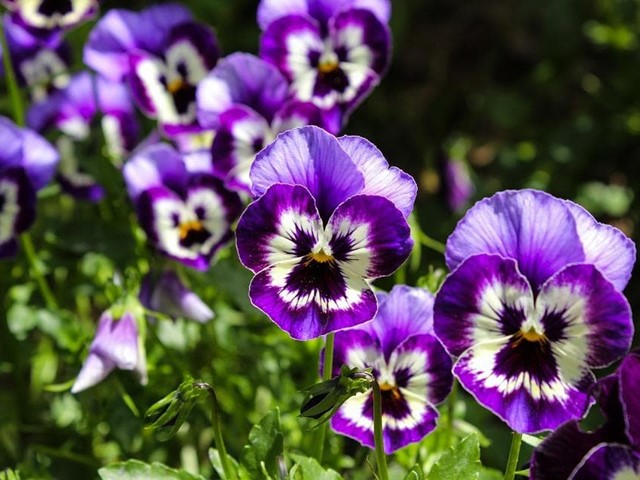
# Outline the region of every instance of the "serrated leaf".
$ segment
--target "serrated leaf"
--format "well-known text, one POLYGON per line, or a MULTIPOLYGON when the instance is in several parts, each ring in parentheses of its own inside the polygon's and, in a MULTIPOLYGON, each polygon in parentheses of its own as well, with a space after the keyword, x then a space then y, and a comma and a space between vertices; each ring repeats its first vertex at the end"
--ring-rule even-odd
POLYGON ((194 475, 186 471, 173 469, 156 462, 149 464, 136 460, 128 460, 128 461, 116 463, 99 469, 98 473, 102 480, 203 480, 203 477, 194 475))
POLYGON ((249 442, 243 449, 241 462, 251 476, 251 478, 264 478, 263 470, 266 470, 270 476, 277 478, 277 457, 283 455, 283 435, 280 430, 280 421, 279 410, 277 409, 264 416, 257 425, 254 425, 249 434, 249 442))
POLYGON ((455 446, 444 452, 440 458, 432 468, 427 478, 430 480, 478 480, 481 466, 480 459, 480 449, 478 439, 473 433, 463 439, 455 446))
POLYGON ((338 472, 330 469, 326 470, 313 458, 308 457, 301 455, 291 455, 292 459, 297 463, 291 468, 289 478, 292 480, 338 480, 342 479, 338 472))

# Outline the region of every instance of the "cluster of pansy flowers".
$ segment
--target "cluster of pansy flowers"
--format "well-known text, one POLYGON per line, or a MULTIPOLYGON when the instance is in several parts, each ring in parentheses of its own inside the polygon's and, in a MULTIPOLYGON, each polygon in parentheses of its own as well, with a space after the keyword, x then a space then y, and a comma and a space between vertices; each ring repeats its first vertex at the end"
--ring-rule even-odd
MULTIPOLYGON (((61 155, 60 182, 64 188, 82 198, 98 200, 104 193, 78 166, 73 145, 90 137, 90 122, 99 118, 110 155, 122 161, 126 188, 149 242, 159 253, 195 269, 207 270, 215 253, 233 238, 232 226, 237 220, 236 245, 241 263, 255 274, 248 291, 252 303, 295 340, 308 340, 335 333, 334 374, 344 365, 371 370, 382 392, 384 450, 388 453, 421 439, 436 427, 437 405, 447 397, 455 375, 461 385, 516 432, 533 433, 555 430, 536 451, 531 471, 534 478, 557 478, 553 456, 570 441, 580 443, 573 464, 562 473, 569 478, 603 478, 640 470, 637 406, 638 355, 627 356, 617 373, 597 383, 591 369, 609 366, 627 353, 634 332, 630 309, 623 293, 635 261, 635 245, 618 230, 598 222, 580 206, 535 190, 501 192, 470 208, 447 241, 445 256, 450 272, 436 296, 416 287, 396 286, 389 293, 375 292, 370 281, 392 274, 408 257, 413 245, 407 221, 418 190, 411 176, 389 165, 379 149, 359 136, 336 137, 354 108, 371 92, 389 65, 389 1, 261 1, 257 14, 262 34, 259 56, 236 52, 222 59, 215 33, 179 4, 156 5, 139 12, 111 9, 94 26, 84 50, 84 63, 96 72, 68 73, 69 51, 62 31, 97 13, 98 3, 86 0, 65 2, 4 2, 10 12, 2 20, 19 81, 31 90, 33 102, 27 116, 30 128, 56 136, 59 153, 38 134, 0 117, 0 258, 15 254, 17 237, 34 221, 36 192, 51 180, 61 155), (607 415, 607 424, 593 434, 582 433, 577 424, 597 399, 607 415), (135 108, 157 122, 159 131, 137 147, 139 129, 135 108)), ((72 392, 95 386, 115 367, 137 371, 143 384, 147 376, 138 303, 105 311, 72 392)), ((175 271, 150 272, 143 282, 139 299, 147 308, 206 322, 214 315, 175 271)), ((348 399, 332 419, 333 430, 373 446, 373 402, 370 390, 348 399)))

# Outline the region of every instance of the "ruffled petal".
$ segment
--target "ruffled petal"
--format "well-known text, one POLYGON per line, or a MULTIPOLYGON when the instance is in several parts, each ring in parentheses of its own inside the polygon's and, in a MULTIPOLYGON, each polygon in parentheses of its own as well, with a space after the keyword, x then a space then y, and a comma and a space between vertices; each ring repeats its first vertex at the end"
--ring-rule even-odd
POLYGON ((600 444, 593 448, 585 457, 568 479, 569 480, 632 480, 640 478, 640 455, 627 446, 616 444, 600 444))
POLYGON ((620 394, 619 396, 624 414, 625 426, 625 431, 630 443, 636 450, 640 451, 640 385, 638 381, 640 378, 640 354, 636 353, 630 353, 623 361, 620 366, 618 371, 620 394))

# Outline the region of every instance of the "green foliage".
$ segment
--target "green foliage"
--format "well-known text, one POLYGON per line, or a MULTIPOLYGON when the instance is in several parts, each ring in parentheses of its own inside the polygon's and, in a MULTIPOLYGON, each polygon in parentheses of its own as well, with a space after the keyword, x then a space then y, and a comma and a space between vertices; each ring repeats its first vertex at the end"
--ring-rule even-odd
POLYGON ((257 425, 254 425, 250 432, 247 445, 243 448, 241 458, 242 467, 248 474, 248 478, 278 478, 278 459, 283 457, 284 449, 284 438, 281 430, 279 409, 277 409, 264 416, 257 425))
POLYGON ((289 472, 289 478, 292 480, 340 480, 342 477, 334 470, 324 468, 318 463, 316 459, 299 455, 290 455, 295 462, 295 463, 289 472))
POLYGON ((98 472, 102 480, 204 480, 201 476, 192 474, 183 470, 178 470, 170 468, 160 463, 156 462, 149 464, 136 460, 129 460, 127 461, 114 464, 101 468, 98 472))
POLYGON ((480 459, 480 451, 478 439, 475 435, 469 435, 455 446, 444 452, 440 458, 432 468, 428 476, 428 480, 475 480, 479 478, 481 466, 480 459))

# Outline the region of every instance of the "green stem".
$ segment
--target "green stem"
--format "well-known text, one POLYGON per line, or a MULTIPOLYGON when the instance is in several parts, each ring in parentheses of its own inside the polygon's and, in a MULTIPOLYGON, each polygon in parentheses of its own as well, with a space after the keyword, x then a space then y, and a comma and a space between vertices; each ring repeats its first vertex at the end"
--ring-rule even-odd
POLYGON ((374 438, 376 459, 378 470, 380 480, 388 480, 389 478, 387 469, 386 456, 384 452, 384 448, 382 430, 382 401, 380 387, 376 379, 374 380, 372 386, 373 390, 374 412, 374 438))
POLYGON ((211 413, 213 430, 215 443, 220 457, 220 461, 224 472, 226 480, 233 480, 236 478, 235 474, 230 465, 226 448, 223 438, 219 413, 219 407, 217 397, 213 388, 209 384, 202 382, 197 382, 193 385, 198 388, 206 390, 209 393, 211 401, 211 413))
POLYGON ((31 271, 38 285, 38 287, 48 309, 51 310, 57 310, 58 306, 54 296, 47 283, 41 268, 41 264, 38 259, 35 250, 30 234, 28 232, 24 232, 21 236, 22 247, 28 260, 31 271))
POLYGON ((504 480, 513 480, 515 476, 515 472, 517 467, 522 439, 522 433, 513 432, 512 442, 506 467, 504 476, 504 480))
POLYGON ((455 406, 457 394, 457 381, 454 379, 451 392, 447 401, 447 423, 446 427, 445 448, 446 449, 452 446, 452 440, 454 436, 454 428, 455 406))
MULTIPOLYGON (((322 380, 326 381, 332 378, 334 347, 334 338, 335 334, 332 332, 326 336, 324 351, 324 359, 322 380)), ((318 428, 318 434, 316 442, 316 452, 315 457, 318 463, 322 464, 328 422, 323 422, 318 428)))
POLYGON ((21 91, 18 85, 14 68, 12 63, 7 41, 3 22, 0 22, 0 42, 2 46, 3 58, 3 64, 5 72, 5 76, 11 100, 15 123, 19 126, 25 126, 25 109, 21 91))
POLYGON ((421 243, 426 247, 431 249, 439 253, 444 254, 445 252, 445 244, 442 243, 432 238, 421 231, 418 231, 418 238, 421 243))

